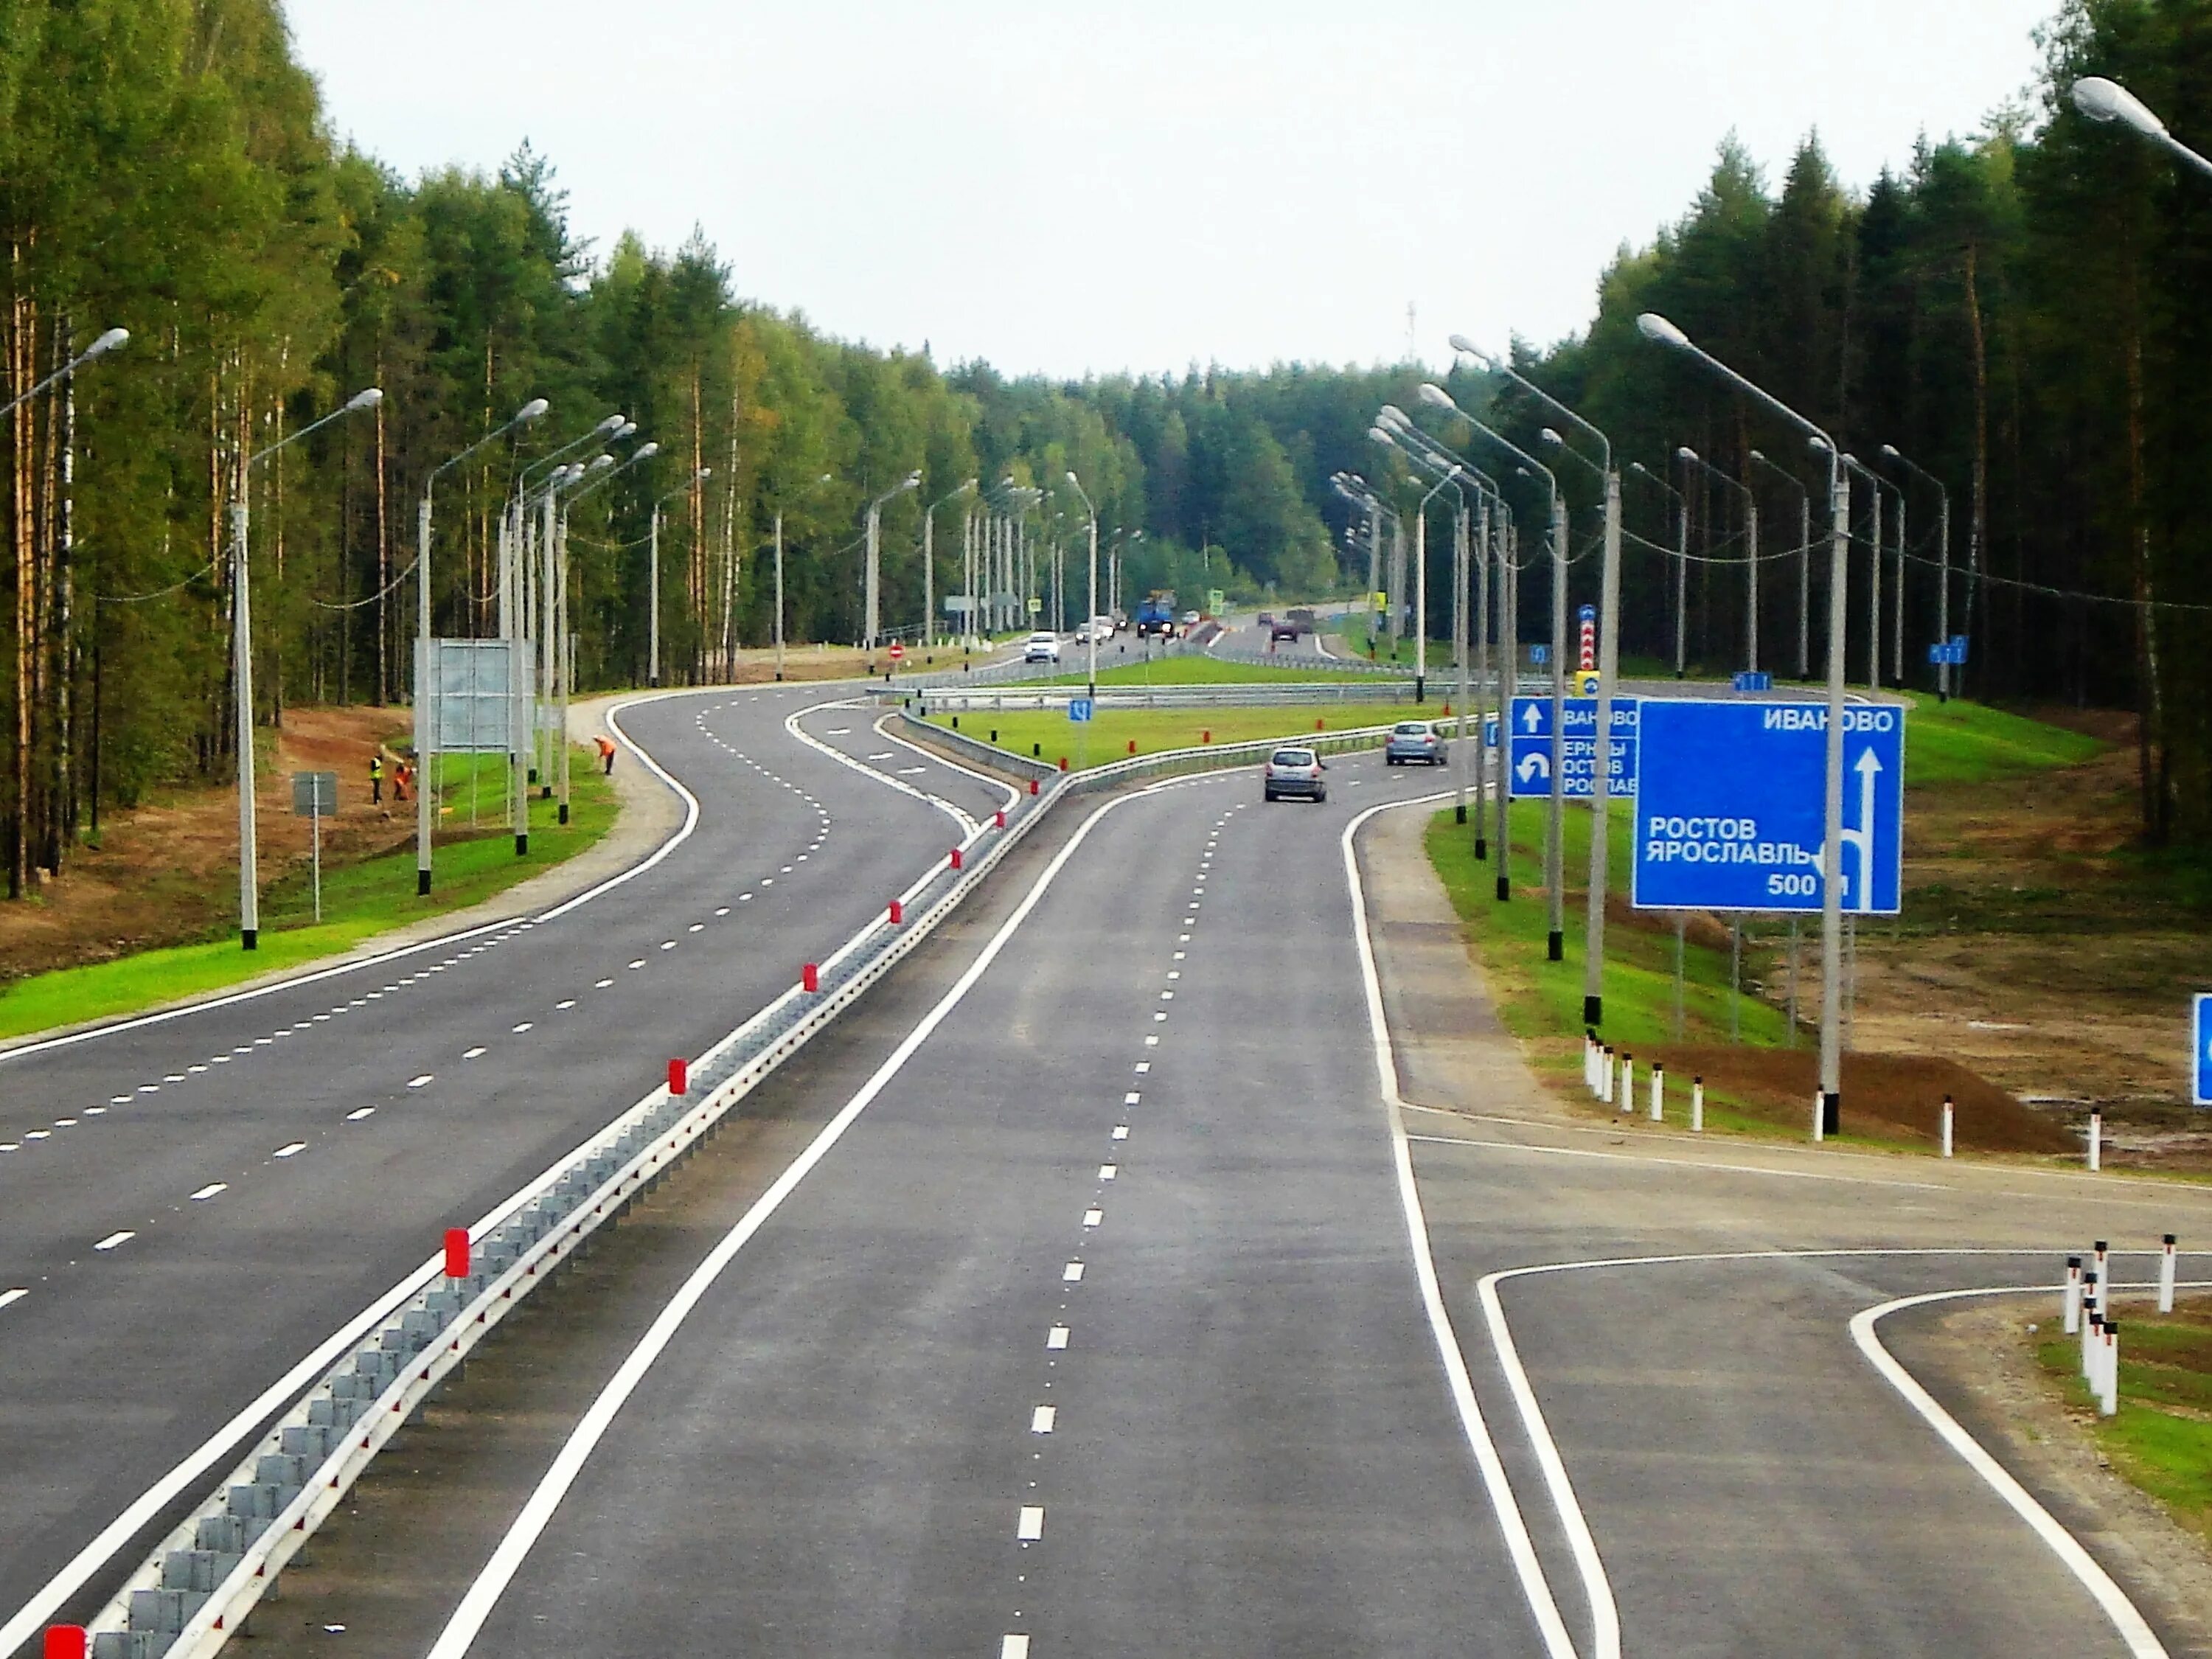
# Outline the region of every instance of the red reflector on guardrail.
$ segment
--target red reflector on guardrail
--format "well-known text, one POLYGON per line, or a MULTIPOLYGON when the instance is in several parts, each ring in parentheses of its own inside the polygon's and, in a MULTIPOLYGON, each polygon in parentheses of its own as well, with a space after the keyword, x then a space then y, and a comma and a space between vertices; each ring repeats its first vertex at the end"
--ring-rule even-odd
POLYGON ((671 1097, 681 1097, 688 1094, 688 1061, 680 1058, 672 1058, 668 1063, 668 1090, 671 1097))
POLYGON ((470 1276, 471 1244, 469 1231, 465 1228, 447 1229, 444 1236, 445 1273, 448 1279, 465 1279, 470 1276))
POLYGON ((817 992, 819 988, 818 965, 811 963, 804 965, 802 981, 803 989, 809 994, 817 992))

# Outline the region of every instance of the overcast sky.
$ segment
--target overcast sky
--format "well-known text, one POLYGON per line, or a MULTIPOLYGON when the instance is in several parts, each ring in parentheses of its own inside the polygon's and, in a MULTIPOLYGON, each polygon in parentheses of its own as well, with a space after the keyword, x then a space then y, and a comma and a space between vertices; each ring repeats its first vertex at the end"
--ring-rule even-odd
POLYGON ((552 160, 573 199, 573 228, 604 251, 626 227, 670 249, 699 223, 732 266, 738 293, 876 345, 929 346, 940 365, 981 356, 1010 374, 1398 360, 1407 352, 1410 302, 1422 357, 1440 358, 1447 333, 1553 339, 1587 324, 1599 272, 1624 239, 1641 243, 1686 209, 1732 127, 1778 181, 1797 139, 1814 127, 1849 186, 1906 157, 1917 133, 1969 132, 2030 82, 2038 57, 2029 33, 2057 0, 1121 0, 1084 5, 994 0, 663 0, 638 9, 580 0, 287 0, 301 56, 321 79, 334 128, 409 174, 452 162, 490 170, 525 137, 552 160))

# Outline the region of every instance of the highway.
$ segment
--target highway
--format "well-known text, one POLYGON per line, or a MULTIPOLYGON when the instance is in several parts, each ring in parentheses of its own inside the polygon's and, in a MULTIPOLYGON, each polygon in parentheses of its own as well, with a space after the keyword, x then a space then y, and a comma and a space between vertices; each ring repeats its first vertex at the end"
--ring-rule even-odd
POLYGON ((2205 1226, 2205 1198, 2079 1176, 1643 1135, 1564 1120, 1480 1021, 1377 1074, 1377 1015, 1419 1027, 1449 997, 1457 931, 1405 895, 1420 810, 1381 814, 1355 899, 1343 848, 1349 823, 1422 782, 1346 758, 1328 806, 1258 805, 1249 774, 1164 786, 1118 801, 1036 875, 941 1000, 904 1011, 905 1040, 840 1085, 801 1181, 729 1218, 640 1344, 574 1356, 605 1389, 560 1443, 462 1529, 430 1487, 448 1585, 391 1626, 349 1623, 343 1651, 489 1655, 659 1652, 1066 1654, 1740 1654, 2154 1655, 2175 1650, 2156 1583, 2075 1504, 1975 1465, 1941 1436, 1957 1392, 1931 1372, 1926 1413, 1878 1365, 1917 1354, 1927 1315, 1893 1300, 2050 1284, 2063 1250, 2205 1226))
POLYGON ((653 1086, 669 1057, 696 1054, 783 990, 964 835, 963 824, 1005 805, 1011 793, 880 737, 860 711, 826 708, 805 717, 813 745, 785 729, 787 716, 850 691, 809 685, 678 696, 631 707, 622 724, 696 802, 696 817, 648 869, 577 902, 335 973, 0 1055, 0 1620, 34 1629, 21 1611, 40 1596, 82 1614, 134 1565, 173 1505, 156 1502, 163 1476, 186 1501, 210 1488, 260 1419, 299 1392, 332 1338, 426 1259, 444 1226, 474 1223, 653 1086))

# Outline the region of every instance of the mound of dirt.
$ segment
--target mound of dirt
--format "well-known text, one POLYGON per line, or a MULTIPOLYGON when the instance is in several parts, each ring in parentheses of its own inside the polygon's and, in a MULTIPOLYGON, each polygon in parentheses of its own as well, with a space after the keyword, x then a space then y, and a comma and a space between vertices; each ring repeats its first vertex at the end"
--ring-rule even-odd
MULTIPOLYGON (((2081 1150, 2073 1134, 1974 1072, 1947 1057, 1892 1054, 1850 1054, 1843 1064, 1843 1131, 1883 1139, 1940 1139, 1941 1104, 1948 1095, 1954 1103, 1954 1143, 1961 1149, 2008 1152, 2066 1153, 2081 1150)), ((1659 1060, 1675 1080, 1702 1075, 1709 1089, 1723 1092, 1751 1111, 1793 1126, 1808 1121, 1818 1080, 1818 1057, 1814 1049, 1778 1050, 1718 1045, 1667 1045, 1638 1060, 1659 1060)))

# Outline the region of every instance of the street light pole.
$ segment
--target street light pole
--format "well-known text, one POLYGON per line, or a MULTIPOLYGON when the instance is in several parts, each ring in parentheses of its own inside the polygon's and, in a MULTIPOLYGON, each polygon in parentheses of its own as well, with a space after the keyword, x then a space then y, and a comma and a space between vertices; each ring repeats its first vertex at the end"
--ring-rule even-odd
POLYGON ((256 764, 253 746, 253 691, 249 551, 251 475, 252 467, 349 413, 374 408, 382 401, 382 391, 373 387, 359 392, 339 409, 240 461, 236 498, 232 505, 233 653, 236 723, 238 813, 240 841, 240 900, 241 949, 258 949, 258 836, 255 813, 256 764))
POLYGON ((1097 510, 1073 469, 1066 472, 1066 482, 1074 489, 1088 516, 1088 610, 1085 629, 1087 643, 1087 695, 1096 705, 1097 667, 1097 632, 1094 620, 1097 617, 1098 531, 1097 510))
POLYGON ((2084 115, 2100 123, 2118 122, 2128 126, 2176 158, 2202 172, 2212 176, 2212 161, 2172 137, 2164 122, 2124 88, 2103 76, 2088 76, 2076 81, 2070 90, 2074 103, 2084 115))
MULTIPOLYGON (((1880 453, 1937 491, 1940 503, 1938 545, 1939 585, 1937 641, 1947 647, 1949 641, 1950 507, 1948 489, 1942 482, 1901 453, 1894 445, 1884 444, 1880 453)), ((1950 693, 1950 665, 1947 658, 1936 663, 1939 702, 1946 702, 1950 693)), ((1900 562, 1902 558, 1902 538, 1900 534, 1900 562)))
MULTIPOLYGON (((1455 414, 1543 479, 1550 495, 1552 558, 1552 639, 1549 649, 1552 691, 1551 774, 1547 833, 1546 872, 1551 904, 1547 957, 1553 962, 1564 961, 1564 784, 1565 689, 1564 669, 1567 630, 1568 511, 1555 474, 1534 458, 1459 407, 1442 387, 1425 382, 1419 395, 1431 405, 1455 414)), ((1386 405, 1385 415, 1395 416, 1395 423, 1407 424, 1401 412, 1386 405)))
POLYGON ((925 649, 933 647, 935 635, 933 527, 934 514, 937 508, 975 489, 979 481, 972 477, 926 509, 923 544, 924 605, 922 642, 925 649))
POLYGON ((1756 494, 1747 483, 1730 476, 1685 445, 1677 450, 1678 456, 1686 465, 1697 466, 1726 487, 1739 493, 1744 498, 1749 574, 1747 580, 1747 669, 1755 673, 1758 669, 1758 586, 1759 525, 1756 494))
POLYGON ((1747 452, 1753 465, 1764 467, 1796 490, 1800 501, 1800 534, 1797 545, 1798 582, 1797 678, 1802 681, 1810 678, 1809 631, 1809 569, 1811 538, 1808 489, 1801 480, 1754 448, 1747 452))
POLYGON ((1839 448, 1823 429, 1694 343, 1680 328, 1659 314, 1646 313, 1637 320, 1644 337, 1694 359, 1815 441, 1828 456, 1832 550, 1830 574, 1827 678, 1825 722, 1825 825, 1823 858, 1822 939, 1823 973, 1819 1095, 1813 1122, 1815 1139, 1838 1131, 1840 1120, 1840 1038, 1842 959, 1841 865, 1844 781, 1844 658, 1848 597, 1847 568, 1850 492, 1839 448))

